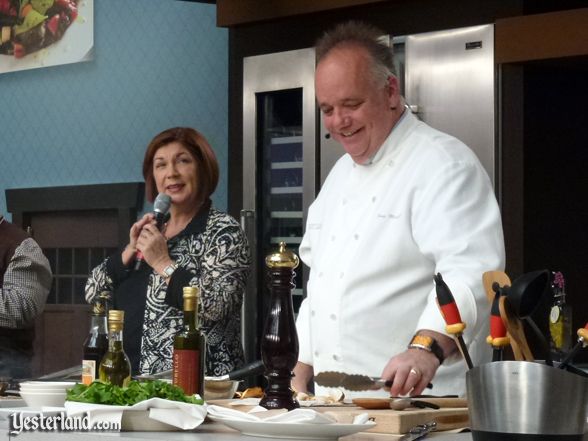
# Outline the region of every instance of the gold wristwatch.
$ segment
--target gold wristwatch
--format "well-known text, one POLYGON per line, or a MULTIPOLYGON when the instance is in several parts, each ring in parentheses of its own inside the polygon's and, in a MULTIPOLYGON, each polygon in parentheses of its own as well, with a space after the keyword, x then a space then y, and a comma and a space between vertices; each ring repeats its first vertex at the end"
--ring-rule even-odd
POLYGON ((434 338, 428 335, 416 333, 413 337, 408 347, 410 349, 419 349, 427 351, 433 353, 438 359, 441 366, 445 358, 442 348, 434 338))

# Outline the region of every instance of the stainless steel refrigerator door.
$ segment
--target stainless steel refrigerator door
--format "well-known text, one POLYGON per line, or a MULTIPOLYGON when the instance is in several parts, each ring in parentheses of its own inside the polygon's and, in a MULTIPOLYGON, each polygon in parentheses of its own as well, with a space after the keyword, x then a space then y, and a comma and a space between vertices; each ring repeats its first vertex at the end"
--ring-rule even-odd
POLYGON ((495 106, 494 27, 492 24, 405 36, 405 97, 407 102, 417 114, 419 118, 431 126, 454 136, 469 146, 477 155, 496 188, 495 159, 495 106))
MULTIPOLYGON (((317 117, 314 90, 314 77, 315 63, 314 48, 298 50, 244 58, 243 119, 243 206, 250 242, 256 244, 257 253, 253 266, 245 301, 243 323, 246 356, 250 361, 258 347, 257 336, 260 332, 250 329, 264 322, 265 318, 260 316, 269 300, 265 294, 265 255, 278 248, 278 241, 285 241, 289 249, 297 253, 306 220, 308 209, 316 194, 316 149, 317 117), (285 116, 288 121, 282 121, 280 115, 285 116), (259 316, 253 316, 255 308, 259 316)), ((295 306, 299 304, 303 296, 305 270, 300 264, 296 278, 297 287, 293 290, 295 306)))

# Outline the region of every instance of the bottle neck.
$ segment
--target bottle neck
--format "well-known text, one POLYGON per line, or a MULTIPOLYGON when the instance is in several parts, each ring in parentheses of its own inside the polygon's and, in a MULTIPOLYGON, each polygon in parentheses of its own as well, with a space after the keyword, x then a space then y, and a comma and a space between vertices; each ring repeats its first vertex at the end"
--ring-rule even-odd
POLYGON ((123 333, 122 329, 118 330, 113 330, 111 329, 108 334, 109 351, 113 352, 114 351, 119 351, 123 350, 123 333))
POLYGON ((91 328, 92 332, 94 332, 98 334, 107 334, 108 332, 107 323, 107 319, 105 315, 92 315, 91 318, 91 328))
POLYGON ((198 307, 197 302, 191 301, 189 302, 185 301, 184 304, 183 317, 184 315, 184 327, 188 330, 194 330, 198 329, 199 325, 198 314, 198 307))

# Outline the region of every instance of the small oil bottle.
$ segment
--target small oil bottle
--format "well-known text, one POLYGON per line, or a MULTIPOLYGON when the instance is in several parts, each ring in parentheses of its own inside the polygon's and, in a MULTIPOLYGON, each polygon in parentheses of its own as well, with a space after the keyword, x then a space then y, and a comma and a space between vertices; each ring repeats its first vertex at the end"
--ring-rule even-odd
POLYGON ((122 387, 127 386, 131 379, 131 370, 129 358, 124 351, 123 344, 124 311, 120 310, 110 310, 108 313, 108 327, 109 331, 108 340, 108 350, 101 361, 99 369, 99 380, 104 383, 110 383, 122 387))
POLYGON ((566 303, 565 282, 562 272, 552 272, 552 279, 553 303, 550 312, 549 320, 550 340, 550 348, 553 361, 562 361, 566 353, 570 350, 572 343, 572 310, 570 305, 566 303))

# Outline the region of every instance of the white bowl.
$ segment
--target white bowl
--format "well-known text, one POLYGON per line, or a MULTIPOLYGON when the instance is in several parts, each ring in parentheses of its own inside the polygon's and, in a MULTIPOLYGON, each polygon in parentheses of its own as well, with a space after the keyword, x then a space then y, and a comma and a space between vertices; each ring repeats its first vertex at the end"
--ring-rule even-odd
POLYGON ((232 399, 239 385, 239 380, 205 380, 204 387, 204 400, 209 401, 209 400, 228 399, 232 399))
POLYGON ((35 388, 33 389, 20 387, 20 392, 33 393, 37 394, 42 393, 42 394, 47 393, 65 393, 67 389, 45 389, 35 388))
POLYGON ((43 392, 45 393, 38 392, 22 391, 21 389, 20 394, 24 400, 28 407, 34 408, 38 408, 46 406, 53 407, 63 407, 66 399, 66 391, 56 392, 43 392))
POLYGON ((63 390, 68 389, 75 386, 76 382, 61 382, 39 381, 28 381, 20 383, 20 389, 25 388, 30 390, 35 389, 50 389, 63 390))

